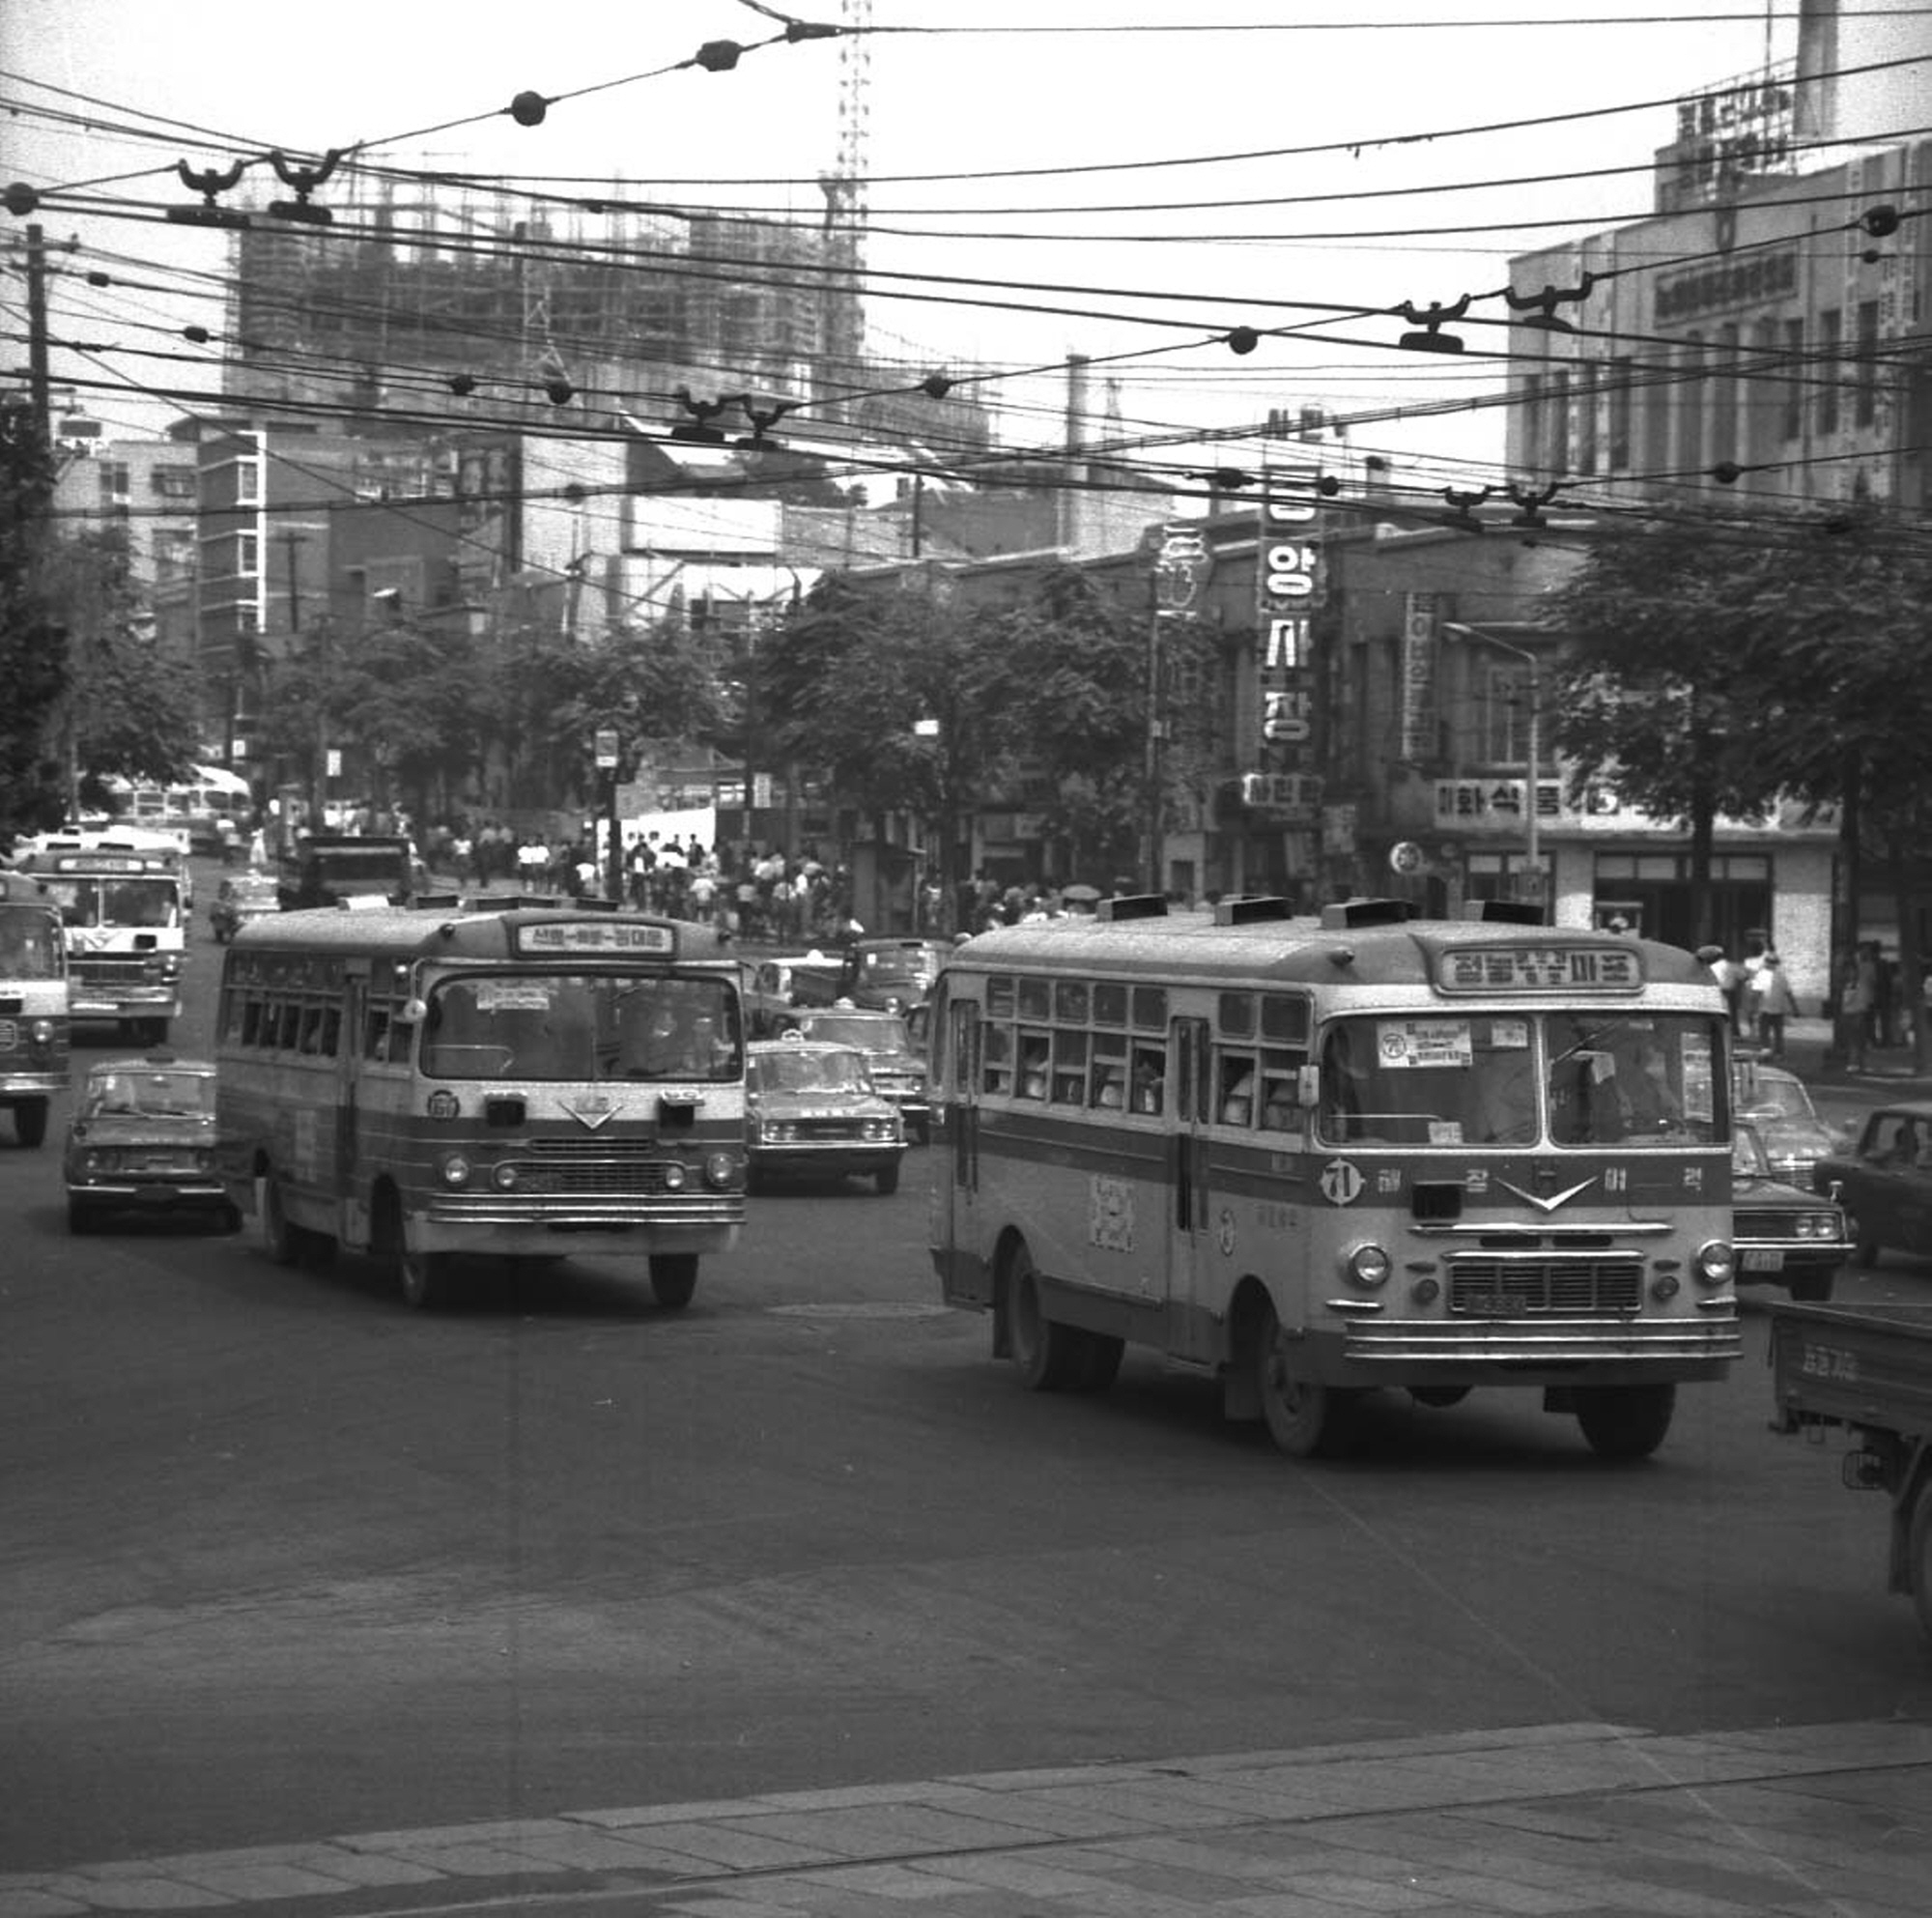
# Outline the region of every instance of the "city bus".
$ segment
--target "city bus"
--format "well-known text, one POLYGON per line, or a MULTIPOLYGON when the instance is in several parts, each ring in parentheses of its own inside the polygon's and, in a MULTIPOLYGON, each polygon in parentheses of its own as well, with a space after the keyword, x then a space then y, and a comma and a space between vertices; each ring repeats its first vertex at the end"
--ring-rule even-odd
POLYGON ((341 1245, 392 1266, 410 1305, 434 1306, 452 1296, 462 1254, 489 1254, 535 1266, 577 1252, 644 1258, 656 1301, 672 1309, 690 1302, 703 1255, 734 1245, 745 1215, 745 1066, 737 967, 709 929, 664 919, 582 910, 372 908, 287 911, 243 924, 226 949, 216 1025, 218 1153, 234 1204, 257 1217, 269 1255, 282 1265, 327 1260, 341 1245))
POLYGON ((11 1109, 16 1139, 23 1148, 39 1148, 45 1139, 51 1097, 67 1089, 69 1078, 69 991, 65 939, 58 907, 31 875, 0 873, 0 1104, 11 1109))
POLYGON ((1347 902, 1294 920, 1280 902, 1244 899, 1172 916, 1152 898, 1105 901, 1096 915, 992 930, 957 948, 940 978, 932 1026, 933 1085, 947 1161, 935 1174, 929 1245, 945 1301, 992 1314, 992 1347, 1032 1389, 1105 1389, 1130 1342, 1219 1384, 1227 1417, 1262 1420, 1282 1452, 1302 1457, 1347 1450, 1377 1388, 1399 1388, 1429 1407, 1454 1404, 1475 1387, 1532 1388, 1604 1457, 1646 1457, 1666 1436, 1679 1383, 1718 1380, 1742 1350, 1730 1235, 1730 1119, 1724 1006, 1708 972, 1690 953, 1615 934, 1535 925, 1530 908, 1492 902, 1468 919, 1422 922, 1401 902, 1347 902))
POLYGON ((181 1015, 188 901, 185 862, 175 847, 88 832, 41 835, 16 860, 16 870, 36 882, 59 912, 64 928, 69 968, 68 1009, 72 1021, 110 1021, 144 1047, 165 1045, 170 1022, 181 1015))
POLYGON ((109 826, 130 826, 167 832, 178 841, 185 852, 220 855, 228 844, 245 838, 245 825, 254 805, 247 780, 219 766, 197 763, 184 780, 167 783, 149 781, 132 782, 111 775, 104 782, 116 814, 109 826))

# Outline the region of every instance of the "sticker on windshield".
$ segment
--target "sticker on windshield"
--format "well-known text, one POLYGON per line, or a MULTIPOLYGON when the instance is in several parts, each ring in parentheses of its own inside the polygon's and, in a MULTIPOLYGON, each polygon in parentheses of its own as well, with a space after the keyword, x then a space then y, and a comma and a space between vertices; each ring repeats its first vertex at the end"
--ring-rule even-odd
POLYGON ((551 1003, 550 989, 544 985, 526 981, 484 979, 475 983, 475 1001, 478 1012, 491 1013, 501 1011, 549 1011, 551 1003))
POLYGON ((1378 1020, 1378 1061, 1384 1070, 1469 1067, 1473 1058, 1471 1023, 1468 1019, 1436 1018, 1378 1020))

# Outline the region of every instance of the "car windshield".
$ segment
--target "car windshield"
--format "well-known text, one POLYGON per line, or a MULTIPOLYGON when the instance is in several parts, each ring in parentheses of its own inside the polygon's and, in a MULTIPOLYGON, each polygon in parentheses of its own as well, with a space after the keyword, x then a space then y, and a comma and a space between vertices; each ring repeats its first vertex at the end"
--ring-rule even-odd
POLYGON ((813 1039, 859 1047, 871 1052, 909 1050, 909 1042, 902 1022, 895 1017, 860 1017, 833 1014, 813 1016, 808 1022, 809 1036, 813 1039))
POLYGON ((422 1049, 422 1069, 428 1076, 521 1081, 679 1080, 736 1081, 744 1071, 738 995, 724 979, 656 976, 644 981, 616 974, 529 972, 471 975, 440 981, 430 995, 422 1049))
POLYGON ((816 1052, 782 1050, 761 1055, 754 1061, 754 1077, 759 1088, 764 1091, 864 1093, 871 1091, 870 1077, 863 1055, 855 1051, 816 1052))
POLYGON ((186 1116, 213 1112, 215 1080, 213 1074, 164 1070, 128 1070, 108 1073, 91 1080, 86 1103, 88 1115, 186 1116))
POLYGON ((1803 1082, 1794 1078, 1776 1077, 1746 1068, 1739 1073, 1736 1093, 1737 1104, 1741 1116, 1772 1118, 1784 1117, 1809 1120, 1815 1118, 1815 1109, 1803 1082))
POLYGON ((1736 1178, 1747 1180, 1764 1180, 1774 1177, 1761 1138, 1755 1129, 1747 1125, 1740 1125, 1736 1130, 1733 1140, 1733 1171, 1736 1178))
POLYGON ((1726 1137, 1719 1022, 1700 1015, 1592 1012, 1570 1012, 1357 1016, 1331 1022, 1321 1038, 1318 1133, 1324 1142, 1460 1146, 1521 1146, 1547 1139, 1559 1146, 1582 1147, 1607 1143, 1710 1143, 1726 1137))

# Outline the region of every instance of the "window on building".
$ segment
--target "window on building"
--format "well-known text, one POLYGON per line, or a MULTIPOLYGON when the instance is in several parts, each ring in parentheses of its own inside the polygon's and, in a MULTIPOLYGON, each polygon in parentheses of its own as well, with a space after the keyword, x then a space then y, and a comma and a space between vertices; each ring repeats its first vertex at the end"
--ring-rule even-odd
POLYGON ((1833 436, 1838 432, 1840 423, 1839 384, 1841 376, 1840 356, 1843 344, 1842 314, 1839 309, 1824 309, 1819 316, 1816 401, 1817 430, 1821 436, 1833 436))
POLYGON ((1492 665, 1485 668, 1481 699, 1483 757, 1492 763, 1508 764, 1527 760, 1527 673, 1514 666, 1492 665))
POLYGON ((1673 461, 1679 472, 1688 475, 1703 466, 1703 453, 1708 365, 1701 337, 1693 334, 1677 352, 1679 376, 1675 384, 1675 439, 1673 461))
POLYGON ((1570 470, 1571 446, 1571 377, 1568 371, 1559 370, 1550 375, 1550 385, 1545 462, 1548 472, 1553 477, 1567 474, 1570 470))
POLYGON ((1645 475, 1661 475, 1669 468, 1669 431, 1672 406, 1675 402, 1676 384, 1661 367, 1646 367, 1643 374, 1641 469, 1645 475))
POLYGON ((237 462, 235 497, 238 503, 258 503, 260 499, 259 468, 253 459, 244 459, 237 462))
POLYGON ((1612 472, 1628 471, 1633 462, 1633 434, 1634 363, 1629 357, 1619 357, 1610 361, 1606 399, 1607 469, 1612 472))
POLYGON ((1870 428, 1877 418, 1879 384, 1879 306, 1876 301, 1861 301, 1857 309, 1856 333, 1857 369, 1854 413, 1854 424, 1861 428, 1870 428))
POLYGON ((126 462, 103 460, 97 463, 97 475, 99 489, 103 504, 127 500, 130 490, 129 469, 126 462))
POLYGON ((1596 473, 1598 453, 1598 381, 1592 373, 1584 372, 1578 375, 1575 465, 1574 470, 1578 475, 1587 476, 1596 473))
POLYGON ((1790 318, 1782 323, 1782 345, 1786 362, 1779 438, 1786 444, 1802 439, 1804 427, 1804 406, 1806 389, 1805 370, 1804 360, 1804 321, 1790 318))

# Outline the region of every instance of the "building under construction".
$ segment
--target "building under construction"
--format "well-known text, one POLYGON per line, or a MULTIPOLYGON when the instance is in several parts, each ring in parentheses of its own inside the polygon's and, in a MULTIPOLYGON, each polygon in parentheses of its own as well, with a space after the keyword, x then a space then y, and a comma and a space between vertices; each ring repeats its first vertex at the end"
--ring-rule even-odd
POLYGON ((261 214, 234 235, 228 394, 256 408, 327 409, 331 415, 497 423, 574 406, 600 419, 618 412, 669 426, 686 417, 678 389, 696 397, 751 393, 761 407, 807 408, 815 433, 836 426, 858 438, 924 444, 960 456, 988 444, 988 419, 970 384, 938 397, 917 387, 935 366, 874 362, 865 350, 856 244, 844 224, 647 211, 613 203, 581 202, 547 219, 510 223, 451 188, 406 201, 393 195, 329 205, 327 224, 292 223, 261 214))

